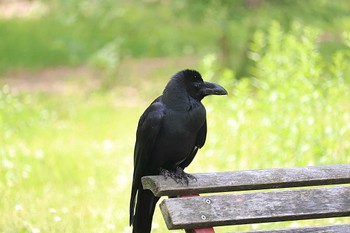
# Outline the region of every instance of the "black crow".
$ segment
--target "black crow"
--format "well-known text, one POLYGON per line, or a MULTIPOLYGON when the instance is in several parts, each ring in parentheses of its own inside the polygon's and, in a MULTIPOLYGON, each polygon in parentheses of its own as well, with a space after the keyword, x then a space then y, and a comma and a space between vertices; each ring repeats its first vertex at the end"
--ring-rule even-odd
POLYGON ((174 75, 167 84, 161 96, 154 100, 141 116, 138 125, 136 135, 136 141, 134 151, 134 168, 130 204, 130 225, 133 225, 133 233, 150 233, 155 206, 159 198, 154 196, 149 190, 143 190, 141 183, 142 176, 163 174, 172 178, 179 182, 188 184, 189 179, 195 179, 193 176, 186 173, 182 170, 191 163, 197 152, 205 143, 207 130, 206 117, 206 111, 201 101, 205 96, 212 95, 226 95, 227 91, 222 87, 214 83, 205 82, 197 71, 191 70, 183 70, 174 75))

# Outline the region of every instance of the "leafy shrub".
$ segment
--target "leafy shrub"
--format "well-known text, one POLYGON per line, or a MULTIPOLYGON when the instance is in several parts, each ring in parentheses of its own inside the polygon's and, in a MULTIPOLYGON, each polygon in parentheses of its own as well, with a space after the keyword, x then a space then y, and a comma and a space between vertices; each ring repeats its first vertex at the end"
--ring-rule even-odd
MULTIPOLYGON (((251 168, 312 165, 317 164, 349 163, 350 142, 350 106, 347 101, 350 97, 349 82, 346 77, 349 73, 347 61, 349 50, 337 51, 329 61, 319 53, 319 33, 315 28, 305 27, 299 23, 294 23, 289 31, 283 31, 278 22, 273 22, 267 32, 257 31, 250 45, 250 59, 254 62, 250 69, 251 77, 232 82, 233 71, 225 71, 221 74, 223 78, 222 83, 232 85, 229 103, 213 101, 209 110, 214 108, 223 113, 219 115, 215 114, 210 117, 219 118, 213 122, 226 122, 212 125, 211 133, 225 132, 219 134, 227 135, 225 140, 217 140, 218 136, 209 144, 214 148, 208 148, 207 156, 216 148, 224 148, 223 151, 230 151, 229 155, 221 154, 228 157, 221 164, 231 170, 236 167, 251 168), (232 161, 237 163, 226 163, 232 161)), ((215 65, 215 61, 206 64, 206 70, 220 70, 215 65)), ((206 71, 204 75, 213 76, 206 71)))

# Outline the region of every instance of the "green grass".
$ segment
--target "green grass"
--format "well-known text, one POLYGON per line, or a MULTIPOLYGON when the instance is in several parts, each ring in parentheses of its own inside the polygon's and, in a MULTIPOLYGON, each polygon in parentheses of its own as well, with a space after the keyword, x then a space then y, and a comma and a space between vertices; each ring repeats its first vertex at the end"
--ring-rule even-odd
POLYGON ((80 99, 76 96, 67 97, 46 95, 32 95, 14 96, 9 93, 2 93, 1 100, 5 102, 3 106, 1 126, 2 131, 1 148, 1 203, 0 212, 4 214, 0 223, 1 232, 31 232, 36 228, 43 232, 88 232, 112 232, 114 227, 121 233, 126 223, 127 213, 125 204, 128 200, 129 179, 131 171, 134 130, 134 125, 140 112, 139 107, 114 107, 113 102, 113 97, 96 96, 86 99, 80 99))

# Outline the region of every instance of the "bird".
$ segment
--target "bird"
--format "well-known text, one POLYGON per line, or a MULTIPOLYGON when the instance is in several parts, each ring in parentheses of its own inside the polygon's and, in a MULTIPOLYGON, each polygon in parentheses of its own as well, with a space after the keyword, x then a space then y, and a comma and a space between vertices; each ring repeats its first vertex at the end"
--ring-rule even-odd
POLYGON ((154 196, 150 190, 143 190, 140 177, 152 175, 164 175, 165 178, 170 177, 179 183, 188 184, 190 180, 197 180, 194 176, 184 172, 184 170, 192 161, 197 153, 198 149, 203 147, 206 140, 207 130, 206 109, 200 100, 209 95, 227 95, 228 93, 223 87, 215 83, 204 81, 201 75, 197 70, 185 69, 172 76, 166 86, 162 94, 149 105, 141 116, 138 123, 136 133, 136 140, 134 148, 134 166, 130 202, 130 214, 129 225, 133 227, 133 233, 151 233, 152 220, 156 204, 159 198, 154 196))

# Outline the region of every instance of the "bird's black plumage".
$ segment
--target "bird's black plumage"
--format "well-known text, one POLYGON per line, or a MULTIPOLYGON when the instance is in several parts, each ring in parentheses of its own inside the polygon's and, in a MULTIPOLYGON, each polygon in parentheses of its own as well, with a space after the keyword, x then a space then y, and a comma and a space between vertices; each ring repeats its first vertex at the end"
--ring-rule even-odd
POLYGON ((152 219, 155 206, 159 198, 154 196, 150 191, 142 189, 141 182, 141 176, 156 175, 164 172, 179 182, 183 181, 188 182, 189 175, 183 172, 183 169, 191 163, 197 152, 205 143, 207 130, 206 117, 206 111, 201 101, 206 95, 223 95, 227 94, 226 90, 222 87, 216 84, 208 82, 204 82, 201 76, 197 71, 191 70, 183 70, 174 75, 167 84, 161 96, 154 100, 142 115, 139 121, 136 134, 136 141, 134 151, 134 168, 130 204, 130 225, 133 225, 133 233, 149 233, 151 230, 152 219))

